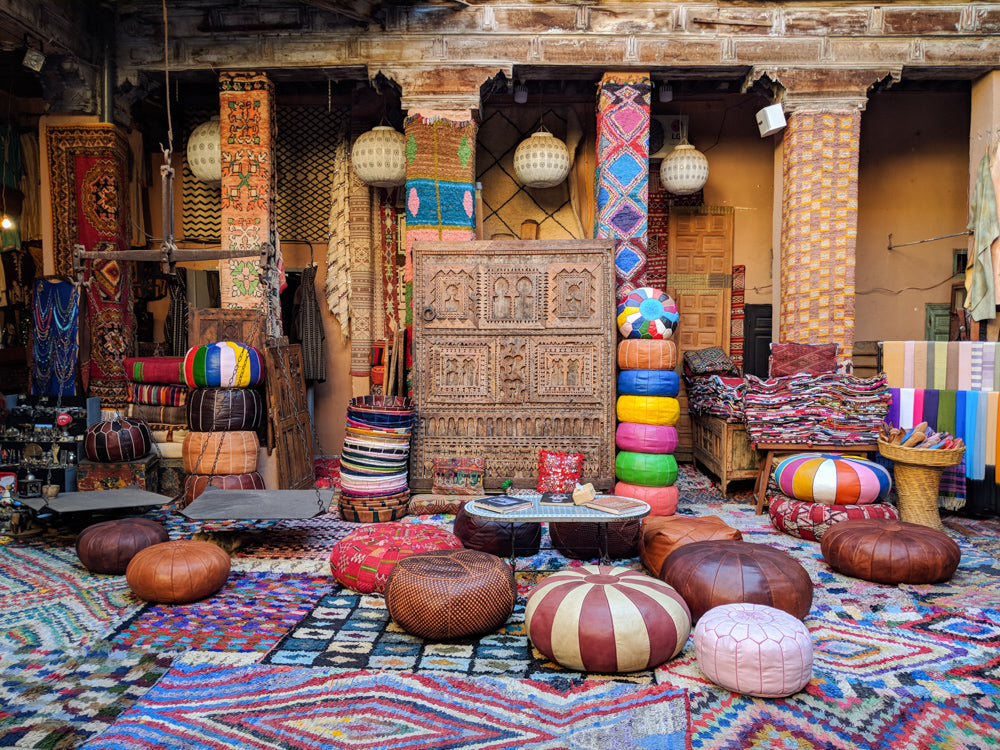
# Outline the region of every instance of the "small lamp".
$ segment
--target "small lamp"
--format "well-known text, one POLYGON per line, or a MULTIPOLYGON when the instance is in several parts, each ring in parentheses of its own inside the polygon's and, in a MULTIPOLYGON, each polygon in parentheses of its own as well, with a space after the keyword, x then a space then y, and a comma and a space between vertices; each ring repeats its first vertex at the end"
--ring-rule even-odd
POLYGON ((406 136, 390 126, 380 125, 358 137, 352 149, 352 164, 357 175, 364 183, 374 187, 392 187, 406 184, 406 136))
POLYGON ((554 136, 542 126, 539 130, 520 143, 515 151, 513 165, 516 178, 526 187, 537 188, 548 188, 561 184, 569 174, 571 163, 568 149, 564 142, 554 136))
POLYGON ((703 188, 707 182, 709 171, 708 159, 685 139, 663 159, 660 169, 661 184, 669 192, 676 195, 687 195, 692 194, 703 188))

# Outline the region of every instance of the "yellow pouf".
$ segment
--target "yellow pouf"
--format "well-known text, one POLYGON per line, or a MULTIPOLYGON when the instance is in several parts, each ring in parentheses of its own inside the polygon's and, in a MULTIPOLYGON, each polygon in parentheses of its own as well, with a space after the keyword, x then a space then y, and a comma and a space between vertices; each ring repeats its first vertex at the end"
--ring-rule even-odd
POLYGON ((616 407, 618 422, 632 422, 645 424, 673 426, 677 423, 679 416, 679 401, 674 397, 623 395, 618 397, 616 407))

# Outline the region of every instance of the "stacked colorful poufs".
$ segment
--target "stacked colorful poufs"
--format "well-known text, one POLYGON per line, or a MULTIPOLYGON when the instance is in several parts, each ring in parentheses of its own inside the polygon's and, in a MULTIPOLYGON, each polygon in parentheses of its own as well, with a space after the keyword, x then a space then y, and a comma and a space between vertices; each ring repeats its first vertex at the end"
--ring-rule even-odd
POLYGON ((618 480, 614 492, 619 495, 636 498, 650 505, 652 515, 672 515, 677 508, 678 492, 674 484, 677 474, 677 464, 673 454, 679 440, 675 426, 679 416, 679 375, 673 369, 677 363, 676 345, 671 339, 679 318, 677 307, 671 297, 658 289, 643 287, 633 291, 619 303, 617 321, 623 339, 618 348, 617 415, 619 422, 616 432, 616 473, 618 480))
POLYGON ((190 430, 184 438, 182 453, 185 474, 184 505, 189 504, 209 486, 229 490, 264 489, 264 481, 257 469, 260 453, 259 437, 256 431, 263 421, 264 403, 260 392, 254 388, 264 382, 263 358, 258 350, 244 343, 223 341, 190 348, 183 361, 182 374, 185 384, 193 390, 188 399, 187 410, 190 430))
POLYGON ((790 456, 781 461, 774 471, 774 490, 769 493, 769 514, 774 527, 789 535, 812 541, 820 541, 827 530, 836 523, 853 519, 899 519, 898 509, 886 501, 891 488, 891 479, 888 471, 880 464, 858 457, 819 453, 802 453, 790 456))

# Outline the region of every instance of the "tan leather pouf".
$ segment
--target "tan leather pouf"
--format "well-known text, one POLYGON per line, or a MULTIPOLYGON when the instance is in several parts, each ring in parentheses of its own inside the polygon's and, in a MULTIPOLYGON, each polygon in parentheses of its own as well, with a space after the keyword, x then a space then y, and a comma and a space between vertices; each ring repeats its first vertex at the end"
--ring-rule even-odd
POLYGON ((742 535, 739 530, 729 526, 716 516, 693 517, 675 515, 671 516, 648 517, 643 519, 641 533, 639 537, 639 556, 645 568, 654 576, 659 576, 663 564, 668 555, 677 548, 696 541, 713 540, 742 540, 742 535))
POLYGON ((230 557, 214 543, 186 540, 178 540, 153 545, 142 550, 133 557, 126 570, 126 579, 132 592, 139 598, 153 603, 174 604, 186 603, 203 599, 217 592, 224 584, 230 571, 230 557))
POLYGON ((258 433, 251 431, 203 432, 192 431, 185 437, 183 445, 183 459, 185 472, 189 474, 214 475, 233 475, 250 473, 257 469, 260 451, 258 433))

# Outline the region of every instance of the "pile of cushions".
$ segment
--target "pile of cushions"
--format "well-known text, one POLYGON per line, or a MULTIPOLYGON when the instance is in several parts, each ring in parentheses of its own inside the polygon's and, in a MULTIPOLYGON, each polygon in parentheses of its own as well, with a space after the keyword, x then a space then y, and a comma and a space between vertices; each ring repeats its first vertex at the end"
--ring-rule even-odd
POLYGON ((127 416, 147 422, 153 439, 155 453, 165 459, 182 459, 182 444, 188 429, 187 404, 191 389, 185 384, 182 373, 184 357, 137 357, 125 359, 125 372, 130 381, 127 385, 127 416))

